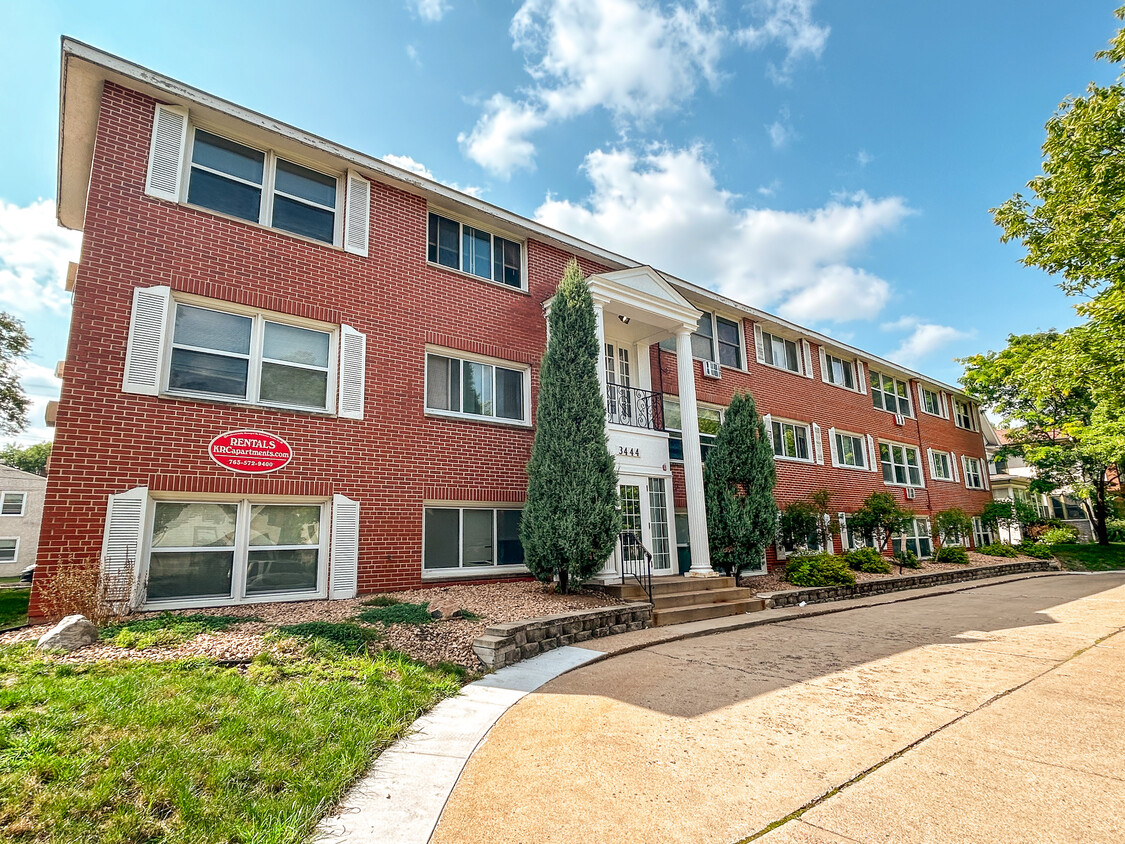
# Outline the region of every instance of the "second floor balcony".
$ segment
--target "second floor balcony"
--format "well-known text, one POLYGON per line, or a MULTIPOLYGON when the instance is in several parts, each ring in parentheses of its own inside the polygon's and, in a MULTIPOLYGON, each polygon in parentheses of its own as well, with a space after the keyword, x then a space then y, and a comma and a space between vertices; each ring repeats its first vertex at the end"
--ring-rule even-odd
POLYGON ((663 431, 664 427, 662 394, 633 387, 609 383, 606 387, 606 396, 607 418, 610 423, 656 431, 663 431))

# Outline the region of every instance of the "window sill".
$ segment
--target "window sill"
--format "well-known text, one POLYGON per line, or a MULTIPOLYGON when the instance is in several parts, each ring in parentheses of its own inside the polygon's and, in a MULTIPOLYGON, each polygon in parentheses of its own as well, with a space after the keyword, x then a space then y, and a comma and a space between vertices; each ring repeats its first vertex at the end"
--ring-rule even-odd
MULTIPOLYGON (((889 411, 882 408, 877 407, 873 407, 874 410, 892 415, 892 416, 897 415, 895 411, 889 411)), ((902 414, 905 421, 906 420, 914 420, 917 418, 913 415, 902 414)))
POLYGON ((940 414, 933 413, 921 407, 921 413, 932 417, 945 420, 949 418, 940 414))
POLYGON ((489 278, 485 278, 468 272, 430 261, 427 259, 425 263, 430 268, 459 277, 476 281, 494 287, 527 296, 530 296, 530 292, 524 287, 517 288, 489 278))
POLYGON ((959 424, 955 420, 954 425, 959 430, 963 430, 972 433, 979 433, 976 429, 972 428, 968 428, 964 426, 959 424))
POLYGON ((903 489, 926 489, 925 484, 917 485, 895 483, 884 481, 884 486, 903 489))
POLYGON ((530 574, 525 565, 509 565, 471 568, 423 569, 421 576, 423 581, 467 580, 530 574))
POLYGON ((308 592, 286 592, 265 594, 239 599, 229 597, 186 599, 168 599, 144 602, 138 610, 142 612, 230 606, 239 606, 248 604, 327 600, 327 589, 308 592))
POLYGON ((942 482, 954 484, 958 484, 961 483, 957 480, 952 478, 944 478, 931 475, 931 480, 937 482, 942 482))
POLYGON ((774 460, 777 461, 792 463, 796 463, 808 465, 816 465, 815 460, 783 456, 774 454, 774 460))
POLYGON ((842 469, 870 473, 870 471, 867 467, 861 466, 856 466, 845 464, 835 463, 832 464, 833 468, 842 469))
POLYGON ((863 395, 863 393, 857 388, 846 387, 846 385, 838 384, 828 381, 822 379, 822 383, 849 392, 859 395, 863 395))
MULTIPOLYGON (((243 225, 255 229, 280 235, 306 244, 313 245, 337 252, 344 253, 343 244, 337 244, 335 240, 331 243, 290 232, 286 230, 247 220, 243 218, 189 203, 185 201, 181 201, 175 204, 181 207, 243 225)), ((343 207, 335 212, 338 223, 343 213, 343 207)))
POLYGON ((168 400, 184 401, 250 408, 259 410, 303 414, 325 418, 337 418, 336 410, 320 410, 312 408, 258 403, 235 399, 228 399, 217 396, 170 392, 164 391, 159 394, 158 398, 168 400))
POLYGON ((531 429, 533 425, 528 421, 508 420, 501 418, 480 416, 426 409, 423 414, 428 418, 475 423, 499 426, 508 428, 531 429))
POLYGON ((789 370, 788 368, 774 365, 758 359, 757 363, 762 366, 773 370, 794 375, 794 376, 808 378, 809 376, 800 371, 789 370))

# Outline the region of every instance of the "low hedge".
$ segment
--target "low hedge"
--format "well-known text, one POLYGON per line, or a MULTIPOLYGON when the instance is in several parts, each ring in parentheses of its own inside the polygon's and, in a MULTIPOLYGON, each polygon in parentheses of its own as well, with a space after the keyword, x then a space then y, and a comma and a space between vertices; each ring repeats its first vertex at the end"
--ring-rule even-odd
POLYGON ((867 573, 880 574, 892 574, 892 567, 889 561, 875 549, 868 547, 863 547, 848 552, 842 557, 851 570, 867 573))
POLYGON ((944 546, 939 548, 934 557, 934 561, 940 563, 968 564, 970 562, 967 551, 963 547, 955 546, 944 546))
POLYGON ((790 559, 786 566, 785 579, 796 586, 811 587, 832 586, 837 585, 854 586, 856 582, 855 576, 844 559, 832 554, 823 553, 796 556, 790 559))
POLYGON ((991 544, 982 546, 977 549, 978 552, 986 555, 1000 557, 1013 558, 1019 556, 1019 551, 1013 546, 1002 543, 993 543, 991 544))

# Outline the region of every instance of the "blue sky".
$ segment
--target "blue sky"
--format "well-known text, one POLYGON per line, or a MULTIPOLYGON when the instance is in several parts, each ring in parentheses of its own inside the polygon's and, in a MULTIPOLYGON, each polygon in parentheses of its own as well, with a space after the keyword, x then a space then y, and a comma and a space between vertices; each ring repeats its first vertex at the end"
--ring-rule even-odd
POLYGON ((7 35, 0 59, 0 306, 24 318, 36 343, 24 382, 36 401, 25 443, 50 435, 42 424, 42 406, 59 389, 50 372, 65 353, 68 313, 61 277, 79 239, 53 227, 58 109, 59 36, 65 34, 335 141, 414 168, 506 207, 952 382, 960 372, 952 358, 1002 346, 1006 335, 1073 323, 1072 305, 1043 273, 1018 266, 1019 246, 1002 244, 988 212, 1038 173, 1044 124, 1062 98, 1114 80, 1115 69, 1092 58, 1116 30, 1115 1, 959 0, 926 4, 868 0, 763 0, 751 2, 624 0, 390 0, 380 3, 320 2, 315 13, 296 2, 196 2, 189 8, 149 2, 2 2, 0 30, 7 35))

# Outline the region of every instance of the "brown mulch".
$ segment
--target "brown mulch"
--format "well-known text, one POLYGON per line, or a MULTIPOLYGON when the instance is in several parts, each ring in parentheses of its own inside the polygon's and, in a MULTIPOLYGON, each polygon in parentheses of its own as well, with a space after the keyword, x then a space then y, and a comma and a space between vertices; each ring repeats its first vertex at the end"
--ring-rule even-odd
MULTIPOLYGON (((1011 558, 990 556, 968 550, 969 562, 967 566, 954 563, 938 563, 930 561, 921 561, 921 567, 916 569, 903 568, 900 576, 899 566, 894 565, 891 574, 876 574, 861 572, 854 572, 857 582, 881 580, 893 577, 916 575, 973 567, 996 566, 1013 563, 1032 561, 1037 559, 1023 555, 1011 558)), ((739 585, 754 590, 758 593, 792 590, 798 588, 784 579, 784 565, 766 575, 739 577, 739 585)))
MULTIPOLYGON (((427 663, 450 662, 478 671, 482 666, 472 650, 472 643, 489 625, 620 603, 614 597, 593 590, 564 595, 545 590, 538 582, 514 582, 497 584, 461 585, 418 589, 385 594, 405 603, 450 602, 481 617, 477 620, 454 618, 423 625, 373 625, 381 631, 381 644, 427 663)), ((141 659, 155 661, 200 657, 222 662, 245 662, 264 651, 277 650, 262 637, 276 626, 315 621, 341 622, 354 620, 372 594, 349 600, 263 603, 176 611, 177 615, 203 614, 261 619, 238 624, 226 631, 200 634, 180 645, 133 650, 101 642, 54 659, 65 662, 89 663, 101 660, 141 659)), ((37 625, 0 634, 0 645, 36 640, 50 629, 50 625, 37 625)), ((139 613, 129 618, 140 619, 156 616, 160 613, 139 613)))

